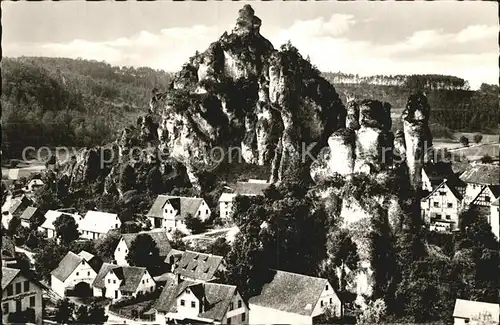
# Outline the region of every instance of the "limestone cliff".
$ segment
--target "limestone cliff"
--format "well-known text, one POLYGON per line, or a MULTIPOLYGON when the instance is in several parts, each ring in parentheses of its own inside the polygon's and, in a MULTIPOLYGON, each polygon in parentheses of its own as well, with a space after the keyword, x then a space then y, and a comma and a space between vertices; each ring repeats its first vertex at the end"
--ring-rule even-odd
POLYGON ((270 180, 276 182, 297 169, 306 167, 312 162, 301 158, 302 146, 317 142, 325 144, 330 133, 345 124, 345 108, 334 89, 308 61, 304 60, 295 48, 288 44, 277 50, 260 33, 261 20, 255 14, 250 5, 246 5, 239 11, 236 25, 230 33, 225 33, 203 53, 198 53, 187 62, 175 77, 170 89, 164 94, 156 94, 151 101, 151 113, 161 115, 158 131, 160 144, 171 156, 185 165, 193 185, 197 185, 196 173, 201 169, 213 168, 220 160, 214 161, 214 150, 225 152, 225 160, 263 165, 271 165, 270 180), (226 155, 231 148, 232 156, 226 155))

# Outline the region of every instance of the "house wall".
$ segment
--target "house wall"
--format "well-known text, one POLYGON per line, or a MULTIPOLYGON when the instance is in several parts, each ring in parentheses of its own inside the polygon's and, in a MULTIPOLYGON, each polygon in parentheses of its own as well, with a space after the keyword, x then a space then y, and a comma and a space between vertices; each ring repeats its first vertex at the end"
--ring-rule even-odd
POLYGON ((114 254, 114 258, 115 260, 117 265, 124 266, 129 266, 129 264, 126 260, 126 258, 128 254, 128 248, 123 238, 121 238, 115 250, 114 254))
POLYGON ((176 228, 175 218, 178 213, 178 210, 174 209, 172 205, 168 202, 164 205, 163 210, 163 220, 162 225, 163 223, 163 228, 167 230, 169 232, 174 231, 176 228))
POLYGON ((93 240, 98 239, 105 236, 107 232, 102 233, 86 230, 80 230, 81 238, 84 238, 89 240, 93 240))
POLYGON ((46 228, 42 227, 38 227, 38 230, 45 234, 46 237, 49 238, 49 239, 54 237, 55 235, 55 230, 53 229, 46 228))
POLYGON ((203 200, 194 217, 196 217, 202 220, 202 221, 206 221, 210 216, 211 215, 211 211, 210 209, 204 200, 203 200))
POLYGON ((2 292, 2 324, 6 324, 8 321, 8 314, 11 313, 16 312, 16 300, 21 302, 21 311, 25 311, 27 308, 31 308, 35 310, 35 323, 41 325, 42 321, 43 308, 42 297, 43 290, 38 285, 24 277, 24 276, 20 274, 11 282, 12 288, 12 295, 9 295, 7 288, 2 292), (20 293, 16 289, 16 284, 21 284, 20 293), (29 288, 24 289, 26 280, 29 284, 29 288), (30 304, 31 297, 34 297, 34 305, 30 304))
POLYGON ((139 294, 146 294, 146 293, 154 291, 156 288, 156 284, 155 282, 149 273, 149 272, 146 271, 142 278, 140 283, 135 293, 134 292, 134 296, 137 296, 139 294))
POLYGON ((492 205, 490 206, 490 210, 489 223, 490 223, 493 234, 496 236, 497 240, 500 240, 500 207, 498 206, 492 205))
POLYGON ((229 307, 225 317, 222 321, 222 324, 228 324, 228 318, 230 318, 232 324, 248 324, 249 320, 249 309, 238 292, 233 298, 232 302, 233 304, 233 308, 229 307), (241 302, 241 307, 237 307, 239 302, 241 302), (243 320, 242 315, 245 315, 243 320))
POLYGON ((320 296, 320 297, 313 310, 312 317, 315 317, 324 313, 324 308, 329 305, 333 305, 335 309, 335 315, 341 317, 341 302, 336 293, 329 283, 324 289, 320 296))
POLYGON ((465 191, 464 199, 464 203, 467 204, 471 203, 477 196, 481 191, 483 189, 484 185, 469 183, 468 182, 465 191))
POLYGON ((105 293, 105 297, 109 298, 113 300, 117 300, 121 299, 122 295, 120 289, 119 289, 121 282, 121 280, 111 271, 105 276, 104 280, 104 284, 106 288, 105 293))
POLYGON ((182 317, 191 318, 197 318, 200 311, 200 302, 196 296, 187 288, 182 294, 178 296, 177 301, 177 314, 182 317), (182 301, 184 301, 184 306, 182 306, 182 301), (191 303, 194 303, 194 307, 192 307, 191 303))
POLYGON ((228 220, 232 218, 233 212, 233 201, 221 201, 223 202, 219 202, 219 204, 220 218, 224 220, 228 220))
POLYGON ((494 202, 496 198, 492 192, 489 187, 485 187, 483 191, 473 200, 472 204, 480 206, 490 206, 492 202, 494 202))
POLYGON ((459 224, 459 219, 458 217, 461 206, 461 202, 458 200, 447 186, 442 186, 435 191, 431 196, 421 202, 421 208, 424 215, 424 220, 428 223, 430 222, 430 218, 435 215, 436 220, 451 221, 453 222, 451 231, 457 229, 459 224), (451 207, 447 206, 451 203, 451 207))
POLYGON ((282 311, 253 304, 250 303, 249 324, 279 324, 302 325, 312 325, 313 321, 312 317, 310 316, 301 315, 282 311))
POLYGON ((64 282, 62 282, 53 276, 51 276, 51 286, 57 293, 63 297, 65 296, 64 290, 75 288, 73 287, 80 282, 87 282, 92 288, 92 284, 97 274, 88 263, 84 260, 83 260, 64 282))
POLYGON ((432 189, 432 185, 424 169, 422 169, 422 189, 427 191, 432 192, 433 188, 432 189))

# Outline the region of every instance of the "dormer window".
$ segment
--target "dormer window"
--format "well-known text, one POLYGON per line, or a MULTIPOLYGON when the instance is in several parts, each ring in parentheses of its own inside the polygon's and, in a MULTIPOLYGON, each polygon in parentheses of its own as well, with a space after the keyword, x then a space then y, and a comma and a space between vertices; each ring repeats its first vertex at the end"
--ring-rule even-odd
POLYGON ((327 285, 326 284, 325 290, 328 291, 329 290, 329 286, 327 285))
POLYGON ((189 294, 190 292, 189 288, 188 290, 187 288, 185 292, 189 294))

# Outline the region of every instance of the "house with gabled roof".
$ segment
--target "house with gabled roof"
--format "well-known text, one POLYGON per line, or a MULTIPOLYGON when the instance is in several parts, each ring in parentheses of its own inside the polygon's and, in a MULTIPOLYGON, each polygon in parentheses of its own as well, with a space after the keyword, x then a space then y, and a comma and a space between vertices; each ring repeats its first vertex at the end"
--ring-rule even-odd
POLYGON ((454 321, 454 325, 463 325, 467 324, 472 325, 495 325, 499 324, 500 306, 498 303, 490 303, 475 301, 466 300, 460 299, 456 299, 454 311, 453 315, 454 321))
POLYGON ((97 211, 88 211, 83 218, 79 221, 79 230, 82 238, 85 238, 91 240, 98 239, 105 236, 110 230, 119 229, 121 226, 121 222, 117 214, 97 211))
POLYGON ((251 179, 245 182, 238 182, 234 185, 232 193, 222 193, 219 199, 219 208, 220 216, 222 220, 230 220, 233 214, 234 203, 235 197, 239 195, 244 196, 253 196, 262 195, 263 193, 271 184, 264 180, 251 179))
POLYGON ((140 294, 145 294, 156 290, 156 284, 155 282, 145 267, 125 266, 120 266, 108 263, 104 263, 95 278, 92 284, 94 297, 106 297, 114 300, 118 300, 127 297, 135 297, 140 294))
POLYGON ((268 283, 264 284, 260 294, 249 299, 250 316, 249 317, 249 324, 313 324, 314 320, 322 316, 326 307, 332 308, 337 316, 341 317, 341 302, 338 296, 327 279, 309 276, 288 272, 276 270, 271 270, 272 274, 272 280, 268 283))
POLYGON ((203 282, 214 280, 216 277, 215 275, 217 271, 223 271, 225 267, 222 256, 215 255, 190 251, 184 251, 179 261, 174 267, 173 272, 179 279, 203 282))
POLYGON ((129 250, 133 241, 141 234, 147 234, 155 241, 156 245, 159 250, 159 254, 164 260, 168 255, 171 249, 170 243, 167 236, 166 232, 162 230, 163 231, 151 231, 135 233, 122 234, 120 239, 115 249, 114 256, 117 265, 127 266, 129 265, 126 259, 129 250))
POLYGON ((494 202, 499 196, 500 198, 500 184, 496 184, 498 185, 489 185, 482 187, 481 191, 478 194, 470 203, 470 205, 477 206, 489 207, 493 201, 494 202))
POLYGON ((203 198, 162 195, 159 195, 156 199, 148 213, 147 216, 150 220, 154 228, 163 228, 168 232, 172 232, 176 229, 184 233, 189 233, 190 231, 186 227, 185 220, 188 215, 198 218, 203 222, 209 218, 211 214, 211 210, 203 198))
POLYGON ((17 262, 16 257, 15 244, 11 237, 4 235, 6 234, 2 234, 1 247, 2 250, 1 253, 2 266, 8 267, 9 266, 15 265, 17 262))
POLYGON ((20 216, 21 221, 21 225, 24 227, 30 227, 31 221, 31 220, 35 218, 42 213, 41 212, 38 208, 37 208, 33 206, 28 206, 23 212, 20 216))
POLYGON ((173 322, 180 323, 186 322, 200 324, 248 324, 249 309, 235 286, 209 282, 202 283, 190 281, 183 281, 178 283, 174 280, 168 280, 160 296, 153 307, 156 313, 156 322, 160 324, 165 324, 173 322))
POLYGON ((500 178, 500 166, 491 164, 476 164, 473 165, 461 174, 460 179, 467 184, 464 197, 465 204, 468 204, 473 201, 484 188, 484 187, 492 185, 498 185, 500 178))
POLYGON ((454 171, 453 171, 451 163, 442 162, 438 162, 434 163, 429 162, 424 165, 422 169, 422 189, 431 192, 446 179, 450 180, 456 178, 454 171))
POLYGON ((29 272, 7 267, 2 267, 2 324, 14 323, 23 324, 29 323, 41 325, 43 312, 43 292, 44 286, 38 281, 29 272))
POLYGON ((458 229, 459 225, 459 214, 463 207, 463 195, 452 185, 451 185, 445 180, 439 185, 428 195, 421 200, 421 211, 423 220, 432 230, 441 231, 452 231, 458 229))
POLYGON ((51 289, 62 297, 65 297, 68 290, 73 290, 76 292, 91 293, 91 286, 97 274, 96 270, 92 266, 86 258, 88 258, 87 254, 78 255, 70 251, 66 255, 60 262, 57 268, 51 272, 51 289))
POLYGON ((34 205, 33 201, 28 198, 24 195, 21 196, 12 200, 11 204, 8 210, 11 216, 14 217, 20 217, 21 215, 27 207, 32 206, 34 205))
POLYGON ((64 214, 70 216, 75 219, 75 222, 79 225, 81 221, 82 217, 80 215, 76 214, 72 214, 60 211, 50 210, 44 214, 45 219, 43 223, 43 224, 38 227, 38 230, 45 234, 48 238, 52 238, 57 236, 55 229, 54 222, 57 218, 64 214))

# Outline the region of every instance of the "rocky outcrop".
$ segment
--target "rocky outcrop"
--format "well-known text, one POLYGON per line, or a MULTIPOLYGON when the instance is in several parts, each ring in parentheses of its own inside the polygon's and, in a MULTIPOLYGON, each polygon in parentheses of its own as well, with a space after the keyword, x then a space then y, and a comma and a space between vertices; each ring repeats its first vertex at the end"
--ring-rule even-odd
POLYGON ((214 161, 213 150, 224 153, 228 161, 264 165, 271 164, 270 179, 274 182, 280 181, 284 175, 293 175, 298 168, 307 168, 312 160, 309 156, 304 162, 301 156, 302 147, 317 142, 319 148, 326 143, 328 136, 345 123, 345 109, 335 90, 291 45, 283 46, 279 51, 274 49, 271 43, 260 34, 261 21, 248 4, 239 11, 235 27, 230 33, 225 33, 205 51, 190 59, 176 75, 171 88, 165 95, 155 94, 151 102, 151 111, 161 116, 158 129, 159 146, 169 152, 172 157, 185 165, 193 185, 198 183, 196 175, 200 169, 211 169, 222 161, 214 161), (233 153, 230 158, 226 155, 229 151, 233 153), (237 150, 240 154, 235 156, 237 150))

